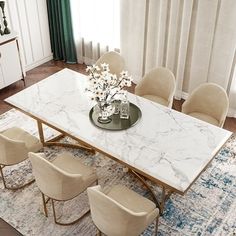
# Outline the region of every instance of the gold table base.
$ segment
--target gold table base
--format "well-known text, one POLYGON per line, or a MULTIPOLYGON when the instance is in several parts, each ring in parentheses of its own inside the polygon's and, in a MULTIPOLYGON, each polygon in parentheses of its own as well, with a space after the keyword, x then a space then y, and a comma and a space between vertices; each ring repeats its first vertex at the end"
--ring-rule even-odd
POLYGON ((92 152, 94 154, 95 154, 95 150, 90 147, 87 146, 83 144, 78 143, 74 144, 70 143, 57 142, 61 139, 66 136, 65 134, 61 134, 49 140, 45 141, 44 136, 43 130, 42 123, 41 121, 37 120, 39 134, 40 140, 44 147, 45 146, 57 146, 71 148, 75 148, 84 149, 84 150, 92 152))
MULTIPOLYGON (((42 141, 43 146, 53 146, 53 145, 62 147, 75 148, 83 149, 90 152, 95 153, 94 149, 83 144, 77 143, 76 144, 59 142, 59 140, 66 136, 66 134, 61 134, 49 140, 45 141, 44 136, 42 122, 39 120, 37 120, 39 135, 41 143, 42 141)), ((174 191, 169 189, 164 186, 161 186, 162 190, 162 196, 160 200, 157 199, 157 197, 151 187, 147 182, 147 178, 141 175, 134 170, 129 166, 128 168, 133 175, 138 178, 141 183, 148 189, 156 205, 159 209, 160 210, 160 214, 162 215, 164 210, 164 206, 166 201, 174 191)))
POLYGON ((166 201, 174 191, 169 189, 164 186, 161 186, 162 190, 162 195, 160 200, 157 199, 157 197, 154 192, 151 188, 151 186, 147 183, 146 178, 142 176, 133 170, 130 170, 130 171, 134 176, 138 178, 141 183, 148 189, 157 207, 160 211, 161 216, 162 215, 164 210, 165 203, 166 201))

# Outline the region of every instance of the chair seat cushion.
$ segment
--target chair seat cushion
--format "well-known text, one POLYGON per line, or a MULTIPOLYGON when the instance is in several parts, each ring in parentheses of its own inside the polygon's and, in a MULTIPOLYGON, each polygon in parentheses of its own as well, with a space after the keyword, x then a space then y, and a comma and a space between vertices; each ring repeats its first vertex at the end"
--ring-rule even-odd
POLYGON ((152 101, 160 104, 164 106, 167 106, 168 108, 169 103, 168 105, 168 101, 160 97, 153 95, 143 95, 141 96, 152 101))
POLYGON ((25 143, 26 147, 27 148, 29 152, 36 152, 40 150, 43 147, 41 141, 40 143, 39 139, 34 136, 30 134, 26 131, 20 128, 16 127, 11 127, 13 128, 10 128, 1 132, 1 134, 5 136, 10 139, 18 141, 21 141, 25 143))
POLYGON ((138 213, 145 212, 149 213, 155 209, 156 207, 156 205, 151 201, 146 198, 145 198, 133 191, 129 189, 124 186, 120 185, 116 185, 111 189, 107 195, 108 196, 116 201, 125 207, 129 209, 134 212, 138 213))
POLYGON ((203 113, 195 112, 191 112, 193 113, 188 113, 188 115, 189 115, 196 118, 206 122, 214 125, 219 126, 219 122, 214 118, 213 117, 203 113))
POLYGON ((75 158, 72 154, 68 153, 62 153, 58 155, 57 158, 52 161, 52 162, 54 165, 68 173, 73 174, 80 174, 83 176, 83 180, 84 180, 86 184, 92 184, 97 178, 97 176, 95 170, 92 168, 83 164, 81 160, 75 159, 75 158))

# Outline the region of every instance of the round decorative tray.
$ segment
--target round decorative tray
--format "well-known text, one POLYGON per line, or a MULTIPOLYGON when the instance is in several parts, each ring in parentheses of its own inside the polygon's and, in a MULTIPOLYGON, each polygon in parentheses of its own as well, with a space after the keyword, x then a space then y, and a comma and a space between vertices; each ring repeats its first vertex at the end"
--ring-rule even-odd
POLYGON ((90 110, 89 115, 91 122, 96 126, 103 129, 112 130, 124 130, 130 128, 130 127, 135 125, 140 119, 142 115, 141 111, 135 104, 131 103, 130 104, 129 110, 130 114, 129 119, 122 119, 120 118, 120 114, 113 114, 111 117, 111 122, 106 124, 98 122, 98 115, 95 111, 94 113, 94 107, 90 110))

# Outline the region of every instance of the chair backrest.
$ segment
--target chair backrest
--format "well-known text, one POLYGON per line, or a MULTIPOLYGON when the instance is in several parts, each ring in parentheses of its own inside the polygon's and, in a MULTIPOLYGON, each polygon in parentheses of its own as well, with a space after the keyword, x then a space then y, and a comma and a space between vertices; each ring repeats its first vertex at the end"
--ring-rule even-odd
POLYGON ((33 174, 35 178, 37 184, 42 193, 43 193, 47 196, 56 200, 67 200, 72 198, 80 192, 80 188, 84 188, 84 182, 81 175, 75 174, 70 174, 60 169, 52 163, 45 159, 45 155, 41 153, 35 153, 29 152, 29 158, 31 162, 33 169, 33 174), (71 191, 73 191, 74 195, 71 194, 71 191), (75 186, 77 189, 75 192, 75 186))
POLYGON ((136 213, 131 211, 120 204, 108 196, 103 193, 100 186, 89 187, 87 190, 89 199, 91 214, 93 221, 100 231, 107 235, 118 236, 139 235, 146 227, 146 220, 147 213, 143 212, 144 213, 136 213))
POLYGON ((152 70, 145 75, 141 81, 136 87, 135 90, 135 94, 142 96, 145 95, 155 95, 164 99, 170 103, 172 105, 174 93, 175 91, 175 78, 172 72, 167 68, 161 67, 159 67, 152 70))
POLYGON ((182 107, 182 112, 186 113, 186 114, 194 112, 198 112, 209 115, 216 119, 219 123, 219 126, 222 127, 224 123, 228 111, 229 105, 229 100, 226 91, 220 86, 216 84, 212 83, 204 83, 192 91, 192 92, 189 96, 184 103, 182 107))
POLYGON ((118 75, 116 76, 119 77, 121 72, 125 69, 125 64, 124 59, 119 53, 112 51, 111 51, 104 54, 99 58, 95 64, 95 65, 99 66, 104 63, 109 64, 110 73, 118 75))
POLYGON ((2 134, 0 134, 0 164, 7 165, 11 165, 16 164, 28 158, 28 152, 25 143, 21 141, 13 140, 7 137, 6 137, 2 134))

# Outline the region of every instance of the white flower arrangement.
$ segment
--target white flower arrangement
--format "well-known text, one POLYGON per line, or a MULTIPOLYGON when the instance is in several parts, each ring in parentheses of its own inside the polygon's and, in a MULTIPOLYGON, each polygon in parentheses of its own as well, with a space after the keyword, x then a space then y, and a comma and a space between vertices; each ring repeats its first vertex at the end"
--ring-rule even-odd
POLYGON ((88 66, 86 70, 89 74, 89 79, 90 83, 88 88, 85 89, 91 93, 91 99, 96 101, 96 102, 105 104, 110 103, 114 100, 116 95, 124 95, 124 91, 123 88, 126 87, 130 87, 132 83, 131 84, 132 80, 131 76, 129 76, 127 71, 123 71, 120 73, 120 77, 118 77, 114 74, 110 73, 109 65, 105 63, 101 64, 101 69, 100 67, 95 65, 89 66, 88 66))

